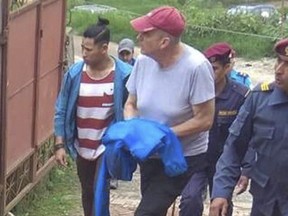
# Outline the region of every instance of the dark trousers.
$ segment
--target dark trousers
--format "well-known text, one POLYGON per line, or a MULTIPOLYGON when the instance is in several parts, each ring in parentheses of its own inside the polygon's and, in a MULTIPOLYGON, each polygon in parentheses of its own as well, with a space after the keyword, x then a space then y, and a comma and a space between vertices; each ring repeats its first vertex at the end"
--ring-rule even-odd
POLYGON ((250 216, 265 216, 269 215, 270 216, 287 216, 288 214, 281 214, 281 212, 279 208, 277 201, 273 208, 273 211, 272 209, 268 209, 271 210, 271 213, 269 213, 266 211, 263 212, 263 200, 259 201, 257 201, 254 199, 253 198, 253 202, 250 216))
POLYGON ((141 184, 141 188, 142 198, 138 207, 135 213, 135 216, 166 216, 168 209, 175 200, 180 194, 192 175, 196 172, 205 169, 206 164, 205 161, 205 154, 199 154, 201 155, 186 157, 186 159, 188 166, 188 170, 183 174, 179 175, 175 177, 170 177, 165 174, 163 164, 160 159, 150 159, 140 164, 141 184))
POLYGON ((202 216, 203 210, 204 209, 203 202, 203 195, 207 187, 207 175, 206 171, 202 171, 194 174, 189 181, 182 192, 181 196, 180 205, 180 216, 202 216))
POLYGON ((77 172, 80 182, 81 186, 82 198, 82 204, 84 212, 84 216, 93 216, 94 208, 94 191, 95 177, 97 173, 102 160, 101 156, 95 160, 93 161, 87 160, 78 155, 76 161, 77 168, 77 172))
MULTIPOLYGON (((210 196, 211 196, 213 184, 213 179, 215 172, 215 166, 211 164, 203 171, 199 172, 198 172, 193 175, 182 192, 181 196, 180 205, 180 216, 202 216, 203 212, 203 194, 207 187, 207 183, 209 186, 209 190, 210 196)), ((227 216, 231 216, 233 212, 233 204, 231 200, 229 200, 229 206, 227 216)))

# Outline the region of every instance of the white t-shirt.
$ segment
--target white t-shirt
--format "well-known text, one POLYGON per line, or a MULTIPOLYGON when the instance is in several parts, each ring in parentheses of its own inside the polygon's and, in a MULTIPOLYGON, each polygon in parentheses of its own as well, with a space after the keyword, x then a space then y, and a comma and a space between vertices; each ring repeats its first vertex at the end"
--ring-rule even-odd
MULTIPOLYGON (((129 79, 126 86, 130 94, 137 96, 137 107, 140 118, 152 120, 165 124, 171 127, 184 122, 193 117, 192 106, 198 104, 205 102, 215 97, 214 84, 214 75, 213 70, 208 60, 197 50, 184 44, 184 50, 180 59, 173 65, 168 68, 162 69, 157 62, 148 56, 140 55, 137 59, 129 79)), ((183 145, 184 156, 198 155, 207 151, 208 135, 208 131, 193 135, 180 138, 183 145)))

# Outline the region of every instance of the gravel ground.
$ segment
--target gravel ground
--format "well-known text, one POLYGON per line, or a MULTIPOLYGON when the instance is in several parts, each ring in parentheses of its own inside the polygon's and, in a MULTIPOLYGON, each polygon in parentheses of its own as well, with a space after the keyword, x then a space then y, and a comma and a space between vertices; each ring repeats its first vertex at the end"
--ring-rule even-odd
POLYGON ((274 79, 274 65, 276 60, 271 58, 265 58, 255 61, 251 61, 240 58, 237 58, 236 61, 235 68, 239 71, 244 72, 249 74, 252 80, 252 82, 254 86, 258 83, 265 81, 273 81, 274 79))

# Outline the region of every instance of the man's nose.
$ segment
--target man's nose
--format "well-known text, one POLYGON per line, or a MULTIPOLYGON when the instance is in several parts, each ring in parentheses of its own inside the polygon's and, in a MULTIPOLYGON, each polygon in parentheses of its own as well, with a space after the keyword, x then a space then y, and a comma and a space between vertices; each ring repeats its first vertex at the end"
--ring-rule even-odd
POLYGON ((280 63, 276 65, 275 69, 275 73, 281 73, 284 65, 286 63, 284 62, 280 62, 280 63))
POLYGON ((82 56, 85 57, 87 56, 87 52, 84 48, 84 50, 82 50, 82 56))

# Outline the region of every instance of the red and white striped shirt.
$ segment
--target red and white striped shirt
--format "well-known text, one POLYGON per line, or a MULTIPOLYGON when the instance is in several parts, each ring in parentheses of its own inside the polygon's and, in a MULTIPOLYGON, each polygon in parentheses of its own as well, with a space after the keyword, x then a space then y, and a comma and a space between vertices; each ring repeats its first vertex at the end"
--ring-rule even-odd
POLYGON ((101 144, 101 139, 104 133, 108 126, 114 118, 114 100, 113 96, 114 92, 114 70, 101 80, 95 80, 88 75, 85 70, 84 72, 83 70, 80 86, 79 94, 77 104, 77 117, 76 122, 77 126, 78 138, 75 143, 75 146, 80 156, 89 160, 93 160, 97 158, 106 148, 101 144))

